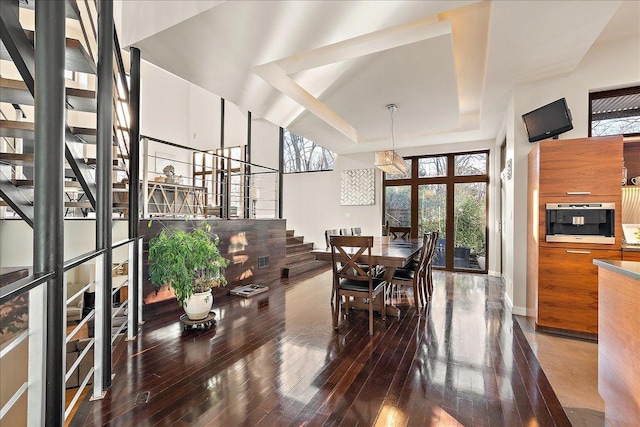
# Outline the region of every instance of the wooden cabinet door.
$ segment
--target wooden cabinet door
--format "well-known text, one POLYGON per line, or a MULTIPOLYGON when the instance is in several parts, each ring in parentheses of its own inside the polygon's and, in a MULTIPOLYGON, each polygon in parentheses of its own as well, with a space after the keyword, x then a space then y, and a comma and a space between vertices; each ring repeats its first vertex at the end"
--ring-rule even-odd
POLYGON ((584 201, 585 196, 612 195, 621 194, 622 176, 623 146, 622 137, 603 137, 541 142, 540 149, 539 174, 539 186, 540 196, 570 196, 575 197, 577 201, 584 201))
POLYGON ((598 334, 598 269, 593 263, 593 259, 604 259, 621 260, 621 251, 585 249, 551 248, 539 248, 538 311, 537 321, 538 325, 573 331, 598 334))
POLYGON ((640 251, 624 251, 623 249, 622 258, 625 261, 633 261, 640 262, 640 251))

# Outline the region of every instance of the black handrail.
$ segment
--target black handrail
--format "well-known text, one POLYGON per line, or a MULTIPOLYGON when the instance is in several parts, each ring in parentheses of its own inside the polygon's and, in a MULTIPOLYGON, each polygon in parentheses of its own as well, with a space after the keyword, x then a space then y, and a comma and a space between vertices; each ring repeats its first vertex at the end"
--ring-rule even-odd
POLYGON ((140 136, 141 139, 145 138, 152 141, 175 147, 187 150, 189 151, 203 153, 215 156, 223 159, 252 166, 256 166, 273 171, 274 172, 278 172, 278 169, 273 168, 257 164, 220 155, 209 152, 211 151, 202 150, 163 140, 149 136, 145 135, 140 136))
POLYGON ((112 244, 112 249, 116 249, 117 248, 125 245, 136 240, 136 238, 131 238, 129 239, 125 239, 112 244))
POLYGON ((55 276, 54 272, 50 272, 48 273, 40 273, 28 276, 12 283, 0 289, 0 304, 3 304, 8 301, 24 294, 39 285, 46 282, 55 276))
POLYGON ((65 261, 64 270, 66 272, 80 265, 105 253, 107 251, 104 249, 100 249, 81 255, 66 262, 65 261))

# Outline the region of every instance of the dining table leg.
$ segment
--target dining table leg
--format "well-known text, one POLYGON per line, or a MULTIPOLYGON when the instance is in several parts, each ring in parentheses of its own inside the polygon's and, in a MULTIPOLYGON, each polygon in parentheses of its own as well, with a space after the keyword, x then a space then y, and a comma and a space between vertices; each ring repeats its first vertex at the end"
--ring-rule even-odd
MULTIPOLYGON (((386 304, 386 312, 387 316, 400 317, 401 312, 397 306, 393 305, 393 300, 392 295, 389 295, 389 299, 387 302, 387 297, 386 293, 378 294, 377 301, 377 305, 382 313, 382 303, 386 304)), ((383 277, 392 293, 392 285, 391 280, 396 271, 396 267, 390 267, 388 266, 383 277)))

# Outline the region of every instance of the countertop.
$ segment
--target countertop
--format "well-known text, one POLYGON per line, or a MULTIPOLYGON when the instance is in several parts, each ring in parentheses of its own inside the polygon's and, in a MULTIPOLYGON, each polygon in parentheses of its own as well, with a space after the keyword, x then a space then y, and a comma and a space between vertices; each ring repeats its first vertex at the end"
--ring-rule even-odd
POLYGON ((594 259, 593 262, 596 266, 610 270, 615 272, 632 278, 633 279, 640 281, 640 262, 630 261, 606 260, 594 259))
POLYGON ((640 252, 640 245, 635 244, 633 245, 632 245, 624 243, 622 245, 622 251, 629 252, 640 252))

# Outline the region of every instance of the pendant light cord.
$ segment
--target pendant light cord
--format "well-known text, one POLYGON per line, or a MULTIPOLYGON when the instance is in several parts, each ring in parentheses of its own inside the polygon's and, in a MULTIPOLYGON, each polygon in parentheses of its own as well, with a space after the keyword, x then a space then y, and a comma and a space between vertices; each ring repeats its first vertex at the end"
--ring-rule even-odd
POLYGON ((394 104, 389 104, 386 106, 390 112, 391 129, 392 143, 392 149, 395 153, 395 144, 394 133, 394 129, 393 112, 397 110, 397 106, 394 104))

